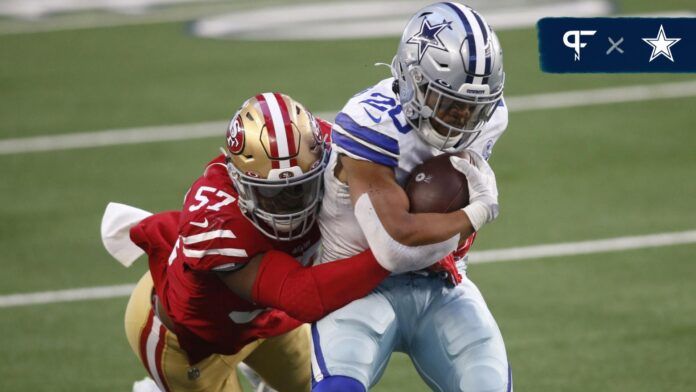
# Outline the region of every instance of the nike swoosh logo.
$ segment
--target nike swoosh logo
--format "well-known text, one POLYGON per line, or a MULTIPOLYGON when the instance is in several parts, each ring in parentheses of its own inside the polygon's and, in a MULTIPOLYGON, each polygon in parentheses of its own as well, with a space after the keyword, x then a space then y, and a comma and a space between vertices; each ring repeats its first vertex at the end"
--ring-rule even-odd
POLYGON ((381 120, 381 115, 378 117, 374 117, 367 109, 363 107, 363 108, 365 112, 375 123, 379 123, 381 120))
POLYGON ((192 222, 194 221, 189 222, 191 225, 196 226, 202 228, 207 228, 208 226, 208 222, 207 217, 204 221, 200 222, 192 222))

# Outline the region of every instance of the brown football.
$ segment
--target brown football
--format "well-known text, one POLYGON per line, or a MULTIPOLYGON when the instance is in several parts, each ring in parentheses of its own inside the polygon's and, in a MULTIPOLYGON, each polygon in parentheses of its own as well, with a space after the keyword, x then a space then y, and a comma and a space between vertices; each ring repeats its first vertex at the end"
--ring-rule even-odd
MULTIPOLYGON (((405 189, 410 201, 410 213, 443 213, 455 211, 469 205, 469 195, 466 177, 451 165, 449 158, 452 154, 443 154, 429 159, 414 168, 406 184, 405 189)), ((467 152, 456 154, 463 158, 470 159, 467 152)))

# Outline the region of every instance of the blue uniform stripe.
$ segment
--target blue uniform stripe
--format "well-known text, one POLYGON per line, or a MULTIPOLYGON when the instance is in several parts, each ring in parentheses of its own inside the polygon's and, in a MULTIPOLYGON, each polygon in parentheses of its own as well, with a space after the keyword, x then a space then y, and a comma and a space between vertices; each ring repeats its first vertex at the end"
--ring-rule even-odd
POLYGON ((469 75, 475 73, 477 60, 476 55, 476 50, 475 41, 471 27, 468 19, 460 9, 455 5, 451 3, 446 2, 441 4, 443 4, 449 7, 457 13, 466 31, 467 35, 467 39, 469 54, 468 59, 467 74, 466 83, 473 83, 473 75, 469 75))
POLYGON ((477 12, 472 10, 472 14, 474 15, 477 22, 483 35, 483 41, 484 43, 488 41, 488 33, 486 27, 486 26, 483 22, 482 18, 480 16, 477 12))
POLYGON ((368 160, 375 163, 390 167, 395 167, 399 164, 395 158, 385 155, 370 148, 350 138, 335 131, 332 131, 332 141, 337 145, 346 151, 368 160))
POLYGON ((489 76, 487 76, 491 74, 491 59, 493 47, 488 40, 488 31, 487 27, 483 21, 479 14, 474 11, 473 13, 476 18, 480 28, 483 33, 484 38, 484 42, 489 45, 490 49, 487 53, 485 63, 484 75, 488 75, 483 78, 482 84, 487 84, 488 82, 489 76))
MULTIPOLYGON (((491 56, 490 51, 488 56, 486 56, 485 65, 485 71, 484 69, 485 75, 491 75, 491 56)), ((488 84, 489 76, 485 76, 483 79, 482 84, 488 84)))
POLYGON ((311 328, 312 338, 313 342, 314 352, 320 370, 324 378, 331 376, 328 372, 321 348, 319 335, 316 323, 312 323, 311 328))
POLYGON ((368 143, 376 146, 391 153, 398 155, 399 153, 399 146, 397 140, 367 127, 362 126, 356 123, 351 117, 341 111, 336 117, 335 122, 350 134, 368 143))
POLYGON ((486 75, 490 75, 491 71, 491 58, 492 54, 490 52, 488 56, 486 56, 485 69, 485 71, 484 71, 486 75))
POLYGON ((507 392, 511 392, 512 390, 512 385, 513 381, 512 380, 512 373, 511 366, 512 365, 508 364, 508 381, 507 392))

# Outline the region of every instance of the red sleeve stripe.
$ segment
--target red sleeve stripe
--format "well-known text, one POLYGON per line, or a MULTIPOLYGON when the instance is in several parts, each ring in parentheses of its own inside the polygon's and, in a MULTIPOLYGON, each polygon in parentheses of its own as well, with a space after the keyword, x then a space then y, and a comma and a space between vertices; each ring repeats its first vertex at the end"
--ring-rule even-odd
MULTIPOLYGON (((279 93, 274 93, 273 95, 278 103, 279 107, 282 117, 288 148, 288 156, 296 156, 298 153, 296 146, 294 134, 291 122, 287 105, 279 93)), ((297 161, 295 158, 291 158, 289 164, 291 166, 297 166, 297 161)))
POLYGON ((244 249, 230 248, 209 249, 203 250, 193 250, 183 247, 182 251, 184 255, 189 258, 201 258, 205 256, 214 255, 218 255, 234 257, 248 257, 247 253, 244 249))
MULTIPOLYGON (((266 94, 260 94, 255 97, 259 103, 262 112, 264 117, 264 121, 267 126, 268 135, 268 139, 270 146, 270 153, 273 158, 278 158, 278 146, 274 124, 271 115, 270 109, 265 97, 266 94)), ((272 168, 276 169, 280 167, 279 161, 275 159, 271 159, 272 168)))
POLYGON ((236 238, 235 234, 230 230, 217 230, 198 234, 185 237, 181 237, 184 244, 189 245, 206 241, 215 239, 224 238, 236 238))

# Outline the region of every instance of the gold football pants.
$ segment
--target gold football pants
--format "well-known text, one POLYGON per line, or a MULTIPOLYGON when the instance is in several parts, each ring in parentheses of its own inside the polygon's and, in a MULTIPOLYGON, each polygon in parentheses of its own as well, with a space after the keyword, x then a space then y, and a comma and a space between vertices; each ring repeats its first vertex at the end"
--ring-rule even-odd
POLYGON ((250 343, 234 355, 212 355, 190 367, 186 355, 179 345, 176 335, 162 324, 152 310, 151 297, 153 286, 151 275, 148 271, 140 280, 131 295, 125 314, 125 326, 127 338, 132 349, 144 365, 150 376, 160 387, 164 391, 188 391, 241 392, 242 388, 239 383, 236 366, 242 361, 253 369, 272 387, 281 392, 306 392, 310 390, 310 342, 309 327, 304 325, 283 335, 250 343))

